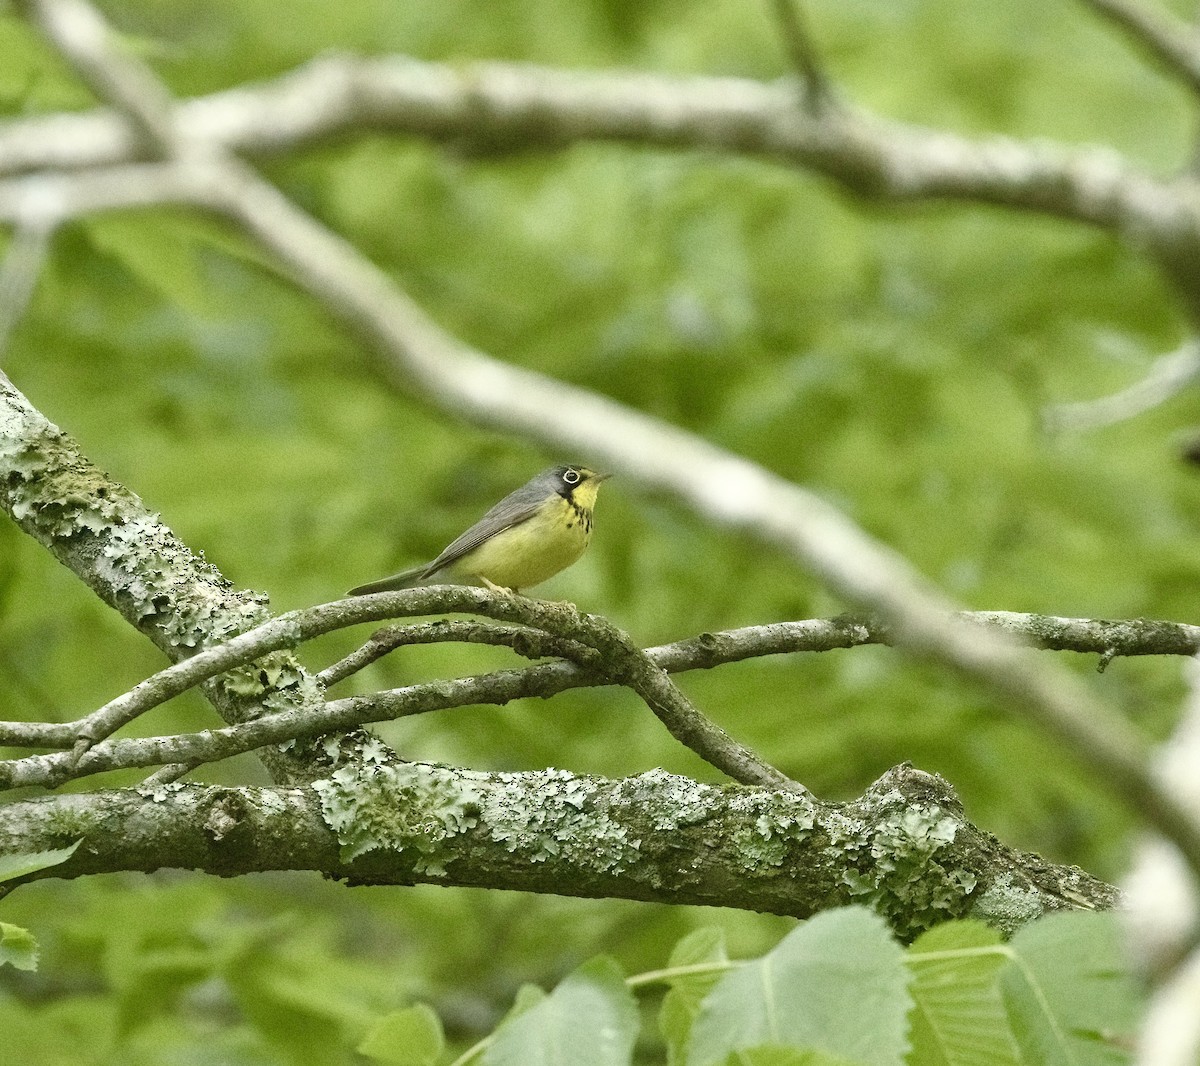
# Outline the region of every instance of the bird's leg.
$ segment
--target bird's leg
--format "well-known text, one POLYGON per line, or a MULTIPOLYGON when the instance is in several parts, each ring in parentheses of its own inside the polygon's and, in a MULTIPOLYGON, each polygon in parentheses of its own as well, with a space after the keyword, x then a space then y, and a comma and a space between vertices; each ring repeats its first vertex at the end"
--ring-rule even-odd
POLYGON ((519 595, 519 590, 496 584, 479 574, 479 579, 488 590, 498 593, 503 593, 509 595, 519 595))

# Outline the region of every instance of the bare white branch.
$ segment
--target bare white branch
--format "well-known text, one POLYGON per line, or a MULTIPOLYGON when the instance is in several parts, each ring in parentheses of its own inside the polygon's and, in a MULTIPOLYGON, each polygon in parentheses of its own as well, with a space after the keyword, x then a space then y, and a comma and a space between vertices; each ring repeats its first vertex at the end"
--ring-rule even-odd
POLYGON ((1196 1008, 1200 1000, 1200 951, 1195 951, 1179 966, 1151 1000, 1139 1035, 1136 1062, 1138 1066, 1195 1066, 1200 1048, 1200 1011, 1196 1008))
POLYGON ((1118 27, 1133 41, 1188 85, 1193 92, 1200 93, 1200 37, 1195 28, 1165 7, 1135 0, 1083 0, 1087 5, 1118 27))
POLYGON ((33 19, 99 98, 112 103, 129 119, 146 149, 167 154, 163 147, 173 143, 177 130, 171 118, 172 100, 162 85, 145 66, 123 51, 117 38, 97 10, 84 0, 17 0, 17 5, 33 19))
MULTIPOLYGON (((178 104, 173 112, 178 143, 210 145, 242 154, 275 153, 355 130, 382 130, 452 142, 481 142, 494 151, 557 150, 575 143, 603 140, 665 148, 764 157, 824 174, 864 195, 893 201, 957 198, 1068 217, 1110 229, 1136 244, 1176 251, 1200 229, 1190 185, 1162 181, 1132 166, 1107 147, 1075 147, 996 136, 977 139, 891 121, 844 105, 812 111, 799 107, 792 81, 770 84, 735 78, 677 77, 643 73, 570 71, 519 64, 490 63, 440 64, 399 56, 366 59, 335 55, 320 58, 268 84, 240 87, 178 104)), ((0 174, 125 164, 135 159, 142 141, 130 121, 109 110, 90 114, 31 117, 0 123, 0 174)))
POLYGON ((1087 401, 1056 404, 1046 409, 1043 417, 1048 430, 1081 432, 1106 427, 1135 417, 1163 404, 1194 384, 1200 376, 1200 342, 1190 341, 1177 350, 1157 358, 1147 374, 1136 383, 1114 394, 1087 401))
POLYGON ((38 221, 16 227, 8 249, 0 265, 0 357, 4 353, 10 337, 31 301, 42 269, 46 261, 53 228, 38 221))

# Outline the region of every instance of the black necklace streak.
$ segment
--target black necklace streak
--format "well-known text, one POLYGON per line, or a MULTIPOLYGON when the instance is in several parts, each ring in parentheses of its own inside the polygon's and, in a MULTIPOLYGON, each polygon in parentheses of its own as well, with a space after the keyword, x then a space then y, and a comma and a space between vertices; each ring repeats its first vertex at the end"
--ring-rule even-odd
POLYGON ((567 502, 582 525, 585 532, 590 534, 592 521, 592 515, 590 510, 582 507, 573 497, 569 495, 565 497, 567 502))

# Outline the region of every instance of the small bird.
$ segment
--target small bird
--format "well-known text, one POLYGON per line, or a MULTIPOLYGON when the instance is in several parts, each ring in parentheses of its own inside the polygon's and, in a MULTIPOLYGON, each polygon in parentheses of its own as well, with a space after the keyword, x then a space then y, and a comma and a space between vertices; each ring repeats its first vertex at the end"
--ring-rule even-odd
POLYGON ((558 465, 545 470, 497 503, 476 523, 447 546, 433 561, 383 579, 353 588, 347 595, 355 596, 410 587, 429 581, 444 570, 453 579, 475 581, 492 588, 518 590, 538 585, 577 561, 590 541, 593 509, 599 487, 609 476, 579 465, 558 465))

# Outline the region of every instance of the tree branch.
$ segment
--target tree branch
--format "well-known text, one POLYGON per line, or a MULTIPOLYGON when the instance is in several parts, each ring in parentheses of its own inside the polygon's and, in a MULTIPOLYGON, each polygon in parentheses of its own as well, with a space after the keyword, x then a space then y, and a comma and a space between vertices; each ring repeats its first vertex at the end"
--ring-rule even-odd
MULTIPOLYGON (((93 742, 109 736, 122 725, 209 678, 316 635, 312 612, 326 613, 328 604, 284 615, 234 640, 194 655, 184 669, 167 668, 82 719, 69 722, 0 721, 0 746, 69 748, 81 737, 93 742), (298 621, 305 635, 301 639, 283 617, 298 621)), ((577 664, 591 650, 576 641, 524 625, 500 626, 480 621, 441 619, 433 622, 382 628, 360 648, 316 676, 328 688, 399 647, 442 642, 468 642, 509 647, 527 659, 561 657, 572 661, 539 673, 540 682, 531 695, 547 697, 570 688, 609 684, 577 664)), ((708 633, 644 650, 648 659, 667 673, 714 668, 723 664, 776 654, 815 653, 890 642, 888 628, 874 619, 847 617, 776 623, 708 633)), ((1200 652, 1200 625, 1144 619, 1120 620, 1077 619, 1013 612, 961 612, 959 618, 969 623, 1000 628, 1033 648, 1101 655, 1101 665, 1121 656, 1173 655, 1190 656, 1200 652)), ((327 615, 319 624, 321 633, 378 619, 327 615)), ((422 611, 474 609, 474 600, 464 608, 458 599, 447 600, 438 595, 422 611)))
POLYGON ((72 860, 34 876, 76 877, 99 872, 185 867, 228 876, 264 870, 316 870, 357 883, 457 885, 735 907, 804 917, 847 902, 868 902, 905 937, 950 917, 974 916, 1008 932, 1049 910, 1112 907, 1116 891, 1075 868, 1051 866, 1033 855, 1012 851, 967 823, 955 795, 941 779, 906 767, 896 767, 851 804, 820 804, 803 795, 739 786, 714 787, 656 770, 618 781, 575 776, 562 770, 496 774, 392 762, 348 767, 310 789, 225 788, 176 785, 152 792, 130 789, 63 795, 13 803, 0 808, 0 852, 44 850, 84 839, 72 860))
POLYGON ((1093 11, 1122 30, 1127 37, 1184 82, 1193 93, 1200 94, 1200 37, 1193 26, 1167 9, 1161 7, 1153 9, 1144 4, 1127 0, 1083 0, 1093 11))
POLYGON ((0 356, 4 352, 15 329, 33 296, 41 271, 47 260, 53 227, 30 221, 16 227, 9 247, 0 263, 0 356))
POLYGON ((142 64, 124 53, 117 38, 97 10, 83 0, 14 0, 18 10, 36 23, 99 99, 113 103, 130 122, 143 148, 156 154, 171 155, 175 141, 176 128, 171 115, 173 101, 157 78, 142 64))
POLYGON ((804 87, 804 107, 816 114, 833 103, 831 87, 814 41, 808 27, 806 13, 801 0, 772 0, 776 19, 788 56, 804 87))
MULTIPOLYGON (((186 659, 197 650, 269 620, 264 596, 234 589, 213 565, 194 554, 132 493, 86 460, 73 440, 44 418, 0 371, 0 508, 86 583, 101 600, 112 607, 175 662, 186 659)), ((241 721, 261 713, 263 706, 285 708, 320 708, 320 690, 296 660, 277 659, 271 682, 238 691, 221 680, 205 686, 205 691, 226 721, 241 721)), ((300 760, 266 752, 273 771, 285 782, 303 773, 300 760)))
MULTIPOLYGON (((208 144, 231 152, 266 155, 295 150, 348 132, 382 130, 453 143, 481 141, 494 150, 547 151, 594 141, 760 157, 810 169, 873 199, 902 202, 955 198, 1074 219, 1119 233, 1137 247, 1174 250, 1196 242, 1200 224, 1188 187, 1155 179, 1103 147, 1078 148, 999 136, 977 139, 892 121, 843 105, 817 113, 797 109, 791 83, 768 84, 742 79, 563 70, 507 63, 433 63, 400 56, 367 59, 337 54, 317 59, 271 82, 237 88, 177 104, 174 114, 180 141, 208 144)), ((109 110, 86 114, 23 118, 0 123, 0 175, 125 164, 137 159, 140 143, 130 123, 109 110)), ((0 203, 11 204, 17 193, 12 183, 0 183, 0 203)), ((12 219, 11 205, 0 218, 12 219)))
MULTIPOLYGON (((942 661, 1010 697, 1011 705, 1061 738, 1129 803, 1178 845, 1193 869, 1200 872, 1200 820, 1156 784, 1143 741, 1124 719, 1068 672, 1046 668, 1011 643, 953 620, 950 602, 898 556, 872 540, 822 498, 690 435, 596 395, 491 360, 445 333, 352 246, 322 227, 236 159, 214 157, 205 178, 221 211, 261 244, 336 316, 370 342, 396 382, 437 406, 482 424, 553 444, 580 447, 646 486, 683 500, 716 523, 749 532, 807 566, 844 597, 879 611, 904 646, 942 661)), ((1168 214, 1172 225, 1161 240, 1176 251, 1195 238, 1195 212, 1183 197, 1121 172, 1114 199, 1093 200, 1109 223, 1121 230, 1125 203, 1142 197, 1136 237, 1154 244, 1156 229, 1168 214)), ((873 124, 840 116, 832 128, 824 119, 816 132, 835 135, 835 153, 824 143, 804 142, 814 166, 827 165, 851 185, 864 174, 880 176, 880 148, 904 148, 904 137, 872 142, 873 124)), ((686 112, 657 109, 653 81, 633 78, 618 85, 650 105, 632 118, 654 117, 675 128, 686 112)), ((440 84, 422 85, 423 94, 457 88, 473 116, 488 112, 475 80, 468 87, 444 71, 440 84)), ((935 167, 944 175, 954 139, 930 134, 920 148, 937 147, 935 167)), ((989 171, 986 152, 973 150, 968 169, 1011 181, 1014 171, 989 171)), ((791 107, 781 132, 813 135, 791 107)), ((539 108, 531 129, 560 134, 539 108)), ((1063 205, 1062 174, 1056 167, 1052 202, 1063 205)), ((744 122, 737 122, 736 150, 745 151, 744 122)), ((972 195, 986 199, 984 184, 972 180, 972 195)), ((732 92, 723 94, 722 108, 738 102, 732 92)), ((578 78, 567 85, 578 105, 578 78)), ((509 78, 519 90, 534 80, 509 78)), ((786 141, 765 153, 783 155, 786 141)))
POLYGON ((1049 430, 1082 432, 1115 424, 1137 416, 1164 403, 1193 385, 1200 376, 1200 342, 1190 341, 1175 351, 1157 358, 1146 375, 1134 384, 1116 393, 1086 401, 1055 404, 1045 409, 1042 419, 1049 430))
POLYGON ((598 616, 581 615, 574 607, 468 587, 434 586, 354 598, 286 614, 157 674, 80 721, 53 726, 45 733, 59 743, 83 740, 73 751, 0 762, 0 786, 51 785, 106 770, 178 762, 193 766, 264 746, 394 717, 467 704, 515 699, 512 686, 528 683, 517 671, 399 689, 402 700, 343 701, 305 709, 280 709, 278 713, 222 730, 93 745, 133 718, 208 679, 258 661, 258 667, 244 672, 251 678, 275 671, 275 663, 262 657, 339 628, 390 617, 466 610, 540 629, 561 638, 560 651, 583 645, 578 669, 585 684, 606 679, 626 685, 642 697, 675 738, 735 780, 777 788, 802 788, 732 738, 694 707, 655 663, 622 632, 598 616))

